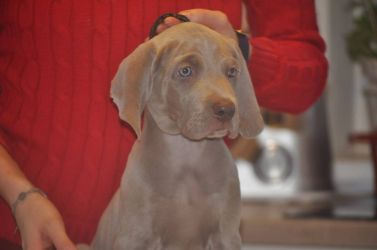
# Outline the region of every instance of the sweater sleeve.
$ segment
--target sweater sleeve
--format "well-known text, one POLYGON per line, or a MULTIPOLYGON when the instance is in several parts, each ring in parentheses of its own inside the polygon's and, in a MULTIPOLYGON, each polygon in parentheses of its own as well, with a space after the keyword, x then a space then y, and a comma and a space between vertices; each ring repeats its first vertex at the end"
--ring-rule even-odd
POLYGON ((326 82, 328 66, 324 56, 325 46, 323 39, 319 36, 316 20, 314 0, 276 0, 272 1, 258 0, 250 0, 246 2, 248 10, 248 20, 250 24, 252 52, 249 67, 258 101, 261 106, 272 110, 293 113, 298 113, 302 112, 315 102, 321 94, 326 82))
POLYGON ((2 128, 0 126, 0 145, 1 145, 6 148, 7 148, 7 144, 5 138, 2 128))

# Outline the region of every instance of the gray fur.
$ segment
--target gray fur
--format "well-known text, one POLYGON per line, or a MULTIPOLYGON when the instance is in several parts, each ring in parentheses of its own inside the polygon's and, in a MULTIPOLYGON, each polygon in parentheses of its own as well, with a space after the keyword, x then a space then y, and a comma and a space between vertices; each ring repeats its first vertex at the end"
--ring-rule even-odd
POLYGON ((102 216, 91 250, 240 250, 241 242, 239 233, 240 217, 240 195, 237 171, 230 154, 222 138, 227 135, 235 137, 239 134, 248 137, 252 137, 259 133, 263 124, 246 65, 236 43, 201 25, 193 23, 183 23, 170 28, 140 46, 128 57, 123 61, 112 83, 111 95, 119 110, 120 117, 133 127, 138 138, 130 154, 120 188, 102 216), (219 103, 232 104, 236 108, 231 120, 219 120, 213 113, 212 107, 219 103), (181 68, 188 65, 194 70, 190 77, 181 77, 177 72, 181 68), (232 67, 236 67, 239 72, 236 77, 229 77, 228 70, 232 67), (144 111, 144 126, 141 130, 140 119, 144 111))

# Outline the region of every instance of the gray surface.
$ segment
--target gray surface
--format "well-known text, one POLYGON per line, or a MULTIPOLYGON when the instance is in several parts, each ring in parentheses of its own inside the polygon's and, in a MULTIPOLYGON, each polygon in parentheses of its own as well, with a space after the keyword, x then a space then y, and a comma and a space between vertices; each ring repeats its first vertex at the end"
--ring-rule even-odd
POLYGON ((338 247, 340 248, 330 247, 325 247, 311 246, 313 247, 308 246, 302 247, 304 246, 279 246, 263 245, 259 245, 249 246, 250 245, 242 247, 242 250, 369 250, 372 248, 344 248, 338 247))

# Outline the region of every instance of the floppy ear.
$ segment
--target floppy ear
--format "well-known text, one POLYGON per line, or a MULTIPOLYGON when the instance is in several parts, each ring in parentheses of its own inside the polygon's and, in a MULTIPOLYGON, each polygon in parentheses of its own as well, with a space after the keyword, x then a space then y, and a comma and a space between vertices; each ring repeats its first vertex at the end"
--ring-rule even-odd
POLYGON ((111 96, 119 111, 120 118, 130 124, 139 139, 141 132, 141 117, 147 101, 151 94, 152 86, 152 80, 151 76, 153 60, 155 56, 155 49, 151 40, 142 44, 138 47, 126 58, 122 61, 114 78, 112 81, 111 90, 111 96))
POLYGON ((240 120, 239 131, 242 136, 246 138, 250 138, 254 137, 260 133, 264 127, 264 123, 260 111, 259 106, 256 99, 252 83, 250 78, 248 69, 246 63, 242 57, 240 57, 242 62, 241 63, 241 70, 238 85, 236 85, 236 92, 238 103, 239 112, 240 120))

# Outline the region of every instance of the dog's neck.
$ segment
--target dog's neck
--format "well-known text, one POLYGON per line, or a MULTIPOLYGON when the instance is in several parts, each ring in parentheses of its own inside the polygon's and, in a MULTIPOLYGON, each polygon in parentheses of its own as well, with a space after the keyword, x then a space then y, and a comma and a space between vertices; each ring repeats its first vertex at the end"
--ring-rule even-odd
POLYGON ((172 187, 179 186, 183 187, 188 192, 195 192, 196 195, 200 193, 216 193, 227 177, 234 175, 235 167, 230 153, 222 139, 206 139, 198 141, 192 141, 179 134, 175 135, 166 134, 158 127, 150 114, 147 110, 144 115, 144 127, 140 139, 136 145, 138 154, 134 160, 137 162, 137 167, 147 181, 148 185, 152 186, 155 191, 163 195, 167 195, 173 192, 172 187), (208 155, 214 155, 217 157, 208 157, 208 155), (182 186, 182 182, 187 184, 182 186))
MULTIPOLYGON (((159 128, 149 111, 146 109, 144 113, 144 126, 141 134, 140 141, 141 145, 150 152, 157 152, 161 155, 167 155, 165 156, 174 155, 174 160, 178 160, 181 162, 185 162, 186 165, 197 164, 195 161, 206 157, 202 154, 205 153, 207 146, 212 148, 217 144, 222 145, 224 143, 222 138, 218 139, 191 140, 187 138, 180 134, 170 134, 166 133, 159 128)), ((175 163, 170 165, 176 165, 175 163)))

